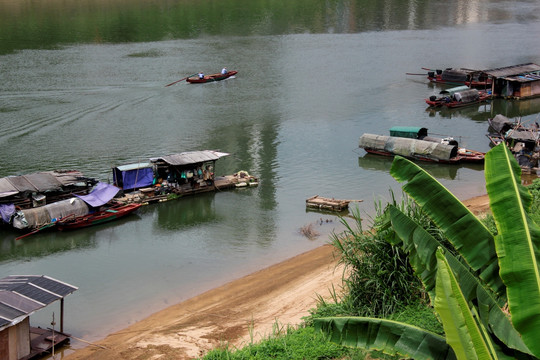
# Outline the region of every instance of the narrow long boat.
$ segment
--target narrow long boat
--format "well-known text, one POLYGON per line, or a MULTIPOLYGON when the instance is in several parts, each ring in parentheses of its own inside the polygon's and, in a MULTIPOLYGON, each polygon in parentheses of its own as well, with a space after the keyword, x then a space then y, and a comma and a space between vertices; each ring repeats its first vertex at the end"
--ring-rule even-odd
POLYGON ((189 77, 185 80, 189 83, 205 83, 209 82, 220 81, 228 78, 237 74, 237 71, 228 71, 228 72, 224 74, 219 73, 207 75, 200 79, 198 75, 189 77))
POLYGON ((480 103, 489 99, 492 96, 487 92, 469 88, 466 85, 454 88, 442 90, 439 96, 432 95, 424 101, 431 107, 438 107, 457 108, 480 103))
POLYGON ((78 229, 116 220, 132 213, 143 205, 134 203, 130 204, 113 206, 104 210, 81 216, 71 217, 67 217, 56 222, 57 229, 61 231, 78 229))

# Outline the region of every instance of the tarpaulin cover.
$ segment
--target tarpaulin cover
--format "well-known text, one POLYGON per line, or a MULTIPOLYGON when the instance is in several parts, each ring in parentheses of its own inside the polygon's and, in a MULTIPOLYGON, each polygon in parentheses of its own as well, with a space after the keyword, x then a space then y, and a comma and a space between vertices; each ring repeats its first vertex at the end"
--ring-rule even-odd
POLYGON ((13 227, 18 229, 37 228, 51 223, 53 219, 59 219, 68 216, 81 216, 89 213, 89 207, 83 200, 74 197, 69 199, 60 201, 35 208, 22 210, 18 211, 13 218, 13 227))
POLYGON ((467 81, 467 72, 461 69, 447 69, 442 72, 441 78, 443 81, 454 82, 463 82, 467 81))
POLYGON ((515 122, 509 119, 505 116, 501 114, 497 114, 493 119, 489 120, 489 123, 492 128, 497 132, 502 134, 511 129, 516 125, 515 122))
POLYGON ((436 160, 448 160, 457 155, 457 146, 414 139, 385 136, 370 134, 363 134, 360 138, 359 143, 359 147, 363 148, 387 152, 396 155, 400 155, 406 157, 410 157, 414 158, 418 155, 436 160))
POLYGON ((85 195, 74 195, 76 196, 84 201, 89 205, 93 207, 98 207, 103 205, 110 201, 118 193, 119 189, 115 186, 103 182, 99 182, 95 187, 89 194, 85 195))
POLYGON ((115 185, 116 185, 124 190, 129 190, 149 186, 153 184, 154 179, 154 175, 152 165, 148 163, 143 164, 136 164, 121 166, 113 168, 113 176, 115 185))
POLYGON ((11 219, 11 217, 15 214, 16 210, 14 205, 12 204, 0 204, 0 214, 2 219, 5 223, 9 223, 11 219))

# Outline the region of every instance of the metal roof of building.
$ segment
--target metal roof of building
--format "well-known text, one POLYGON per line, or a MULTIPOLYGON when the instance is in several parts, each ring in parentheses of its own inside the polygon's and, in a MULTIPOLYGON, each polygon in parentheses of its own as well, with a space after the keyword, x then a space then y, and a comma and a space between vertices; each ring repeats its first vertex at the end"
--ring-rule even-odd
POLYGON ((540 65, 532 63, 523 64, 505 67, 483 70, 483 72, 487 74, 497 78, 501 77, 521 75, 533 72, 540 71, 540 65))
POLYGON ((44 275, 13 275, 0 279, 0 330, 18 323, 37 310, 65 297, 79 288, 44 275))
POLYGON ((188 165, 218 160, 220 158, 231 154, 209 150, 204 150, 202 151, 198 151, 186 152, 149 159, 153 162, 162 161, 170 165, 176 166, 183 165, 188 165))

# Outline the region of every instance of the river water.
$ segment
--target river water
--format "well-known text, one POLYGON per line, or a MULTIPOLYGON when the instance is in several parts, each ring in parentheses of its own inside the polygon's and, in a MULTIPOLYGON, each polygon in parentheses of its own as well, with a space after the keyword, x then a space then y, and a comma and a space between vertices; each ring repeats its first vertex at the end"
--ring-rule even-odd
MULTIPOLYGON (((357 146, 362 133, 388 134, 389 127, 400 125, 428 127, 430 134, 455 136, 463 147, 488 152, 487 119, 499 113, 536 122, 540 108, 540 99, 517 102, 496 101, 455 111, 427 112, 424 99, 442 89, 427 83, 426 78, 405 73, 426 73, 421 67, 440 69, 447 67, 490 68, 540 61, 540 4, 536 1, 322 1, 254 2, 238 0, 202 1, 48 1, 42 4, 30 1, 0 0, 0 177, 54 169, 75 169, 104 181, 111 180, 111 167, 184 151, 214 149, 232 154, 216 163, 217 175, 246 170, 260 178, 259 187, 207 194, 143 207, 137 214, 114 223, 69 233, 45 233, 15 241, 16 233, 0 229, 0 277, 15 274, 45 274, 79 287, 66 301, 66 331, 92 342, 166 307, 214 287, 328 242, 330 233, 343 229, 335 215, 305 210, 305 199, 314 195, 365 201, 354 204, 368 223, 376 202, 390 200, 390 189, 400 195, 400 187, 389 174, 391 159, 369 156, 357 146), (225 66, 239 73, 233 78, 217 83, 191 85, 184 82, 168 87, 164 85, 199 71, 212 74, 225 66), (311 224, 320 235, 312 240, 302 235, 300 229, 311 224)), ((457 166, 426 164, 424 168, 462 199, 485 193, 483 166, 457 166)), ((47 326, 58 309, 54 304, 30 317, 33 325, 47 326)), ((71 342, 75 349, 85 343, 71 342)))

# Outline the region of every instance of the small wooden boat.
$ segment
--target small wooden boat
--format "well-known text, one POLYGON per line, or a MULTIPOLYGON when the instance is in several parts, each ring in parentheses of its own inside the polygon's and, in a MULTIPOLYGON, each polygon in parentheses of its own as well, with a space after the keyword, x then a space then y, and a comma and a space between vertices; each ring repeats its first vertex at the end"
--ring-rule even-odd
POLYGON ((435 83, 459 85, 459 84, 466 85, 470 87, 485 88, 491 88, 492 78, 487 76, 482 72, 477 70, 462 68, 448 68, 444 70, 434 70, 426 68, 421 68, 428 71, 428 75, 427 77, 429 81, 435 83))
POLYGON ((205 83, 209 82, 220 81, 228 78, 237 74, 237 71, 228 71, 227 73, 223 74, 220 73, 207 75, 200 79, 198 75, 189 77, 185 80, 189 83, 205 83))
POLYGON ((318 195, 314 195, 316 196, 311 197, 306 200, 306 206, 309 208, 315 208, 321 210, 338 211, 342 211, 347 209, 350 202, 356 201, 360 202, 363 200, 343 200, 331 198, 321 197, 318 195))
POLYGON ((438 107, 457 108, 480 103, 489 99, 491 95, 487 92, 469 88, 466 86, 461 86, 453 88, 442 90, 439 96, 432 95, 424 101, 431 107, 438 107))
POLYGON ((101 210, 87 215, 72 217, 67 217, 56 222, 56 226, 60 231, 71 230, 87 227, 115 220, 130 214, 137 210, 137 209, 143 205, 134 203, 133 204, 119 205, 112 206, 104 210, 101 210))

